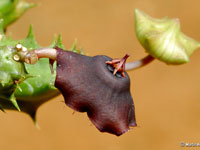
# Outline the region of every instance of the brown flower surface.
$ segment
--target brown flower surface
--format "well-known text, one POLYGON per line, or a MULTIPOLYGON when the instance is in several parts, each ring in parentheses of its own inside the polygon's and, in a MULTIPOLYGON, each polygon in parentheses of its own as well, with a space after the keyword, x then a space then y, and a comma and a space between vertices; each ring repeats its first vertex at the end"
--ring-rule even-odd
POLYGON ((110 61, 111 58, 102 55, 91 57, 78 54, 69 51, 65 51, 61 49, 57 48, 58 55, 57 58, 57 67, 56 71, 57 73, 56 78, 55 85, 60 91, 64 97, 66 104, 73 109, 80 112, 87 112, 88 116, 94 125, 102 132, 108 132, 119 136, 127 131, 128 131, 129 127, 133 127, 136 126, 135 115, 135 111, 133 102, 130 91, 130 80, 128 74, 125 72, 126 79, 119 73, 113 74, 112 72, 114 68, 106 63, 106 61, 110 61))

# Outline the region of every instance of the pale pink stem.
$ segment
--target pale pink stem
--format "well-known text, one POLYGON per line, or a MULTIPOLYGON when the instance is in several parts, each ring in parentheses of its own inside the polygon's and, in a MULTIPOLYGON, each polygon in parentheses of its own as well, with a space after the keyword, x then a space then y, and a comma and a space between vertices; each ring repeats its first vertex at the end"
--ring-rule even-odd
POLYGON ((57 50, 53 48, 40 48, 42 49, 37 49, 30 51, 25 54, 25 62, 29 64, 33 64, 37 63, 37 61, 41 58, 48 58, 52 60, 56 60, 57 58, 57 50))
POLYGON ((142 59, 138 60, 134 62, 130 62, 125 64, 125 70, 134 70, 142 67, 148 64, 154 60, 155 58, 150 55, 148 55, 142 59))

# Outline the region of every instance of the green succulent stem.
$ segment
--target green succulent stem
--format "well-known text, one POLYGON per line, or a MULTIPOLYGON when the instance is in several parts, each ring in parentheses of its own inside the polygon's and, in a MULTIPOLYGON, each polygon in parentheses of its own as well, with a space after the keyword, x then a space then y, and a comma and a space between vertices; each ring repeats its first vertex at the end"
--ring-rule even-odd
POLYGON ((125 70, 134 70, 142 67, 152 62, 155 58, 150 55, 147 55, 147 56, 139 60, 132 62, 126 63, 125 68, 125 70))

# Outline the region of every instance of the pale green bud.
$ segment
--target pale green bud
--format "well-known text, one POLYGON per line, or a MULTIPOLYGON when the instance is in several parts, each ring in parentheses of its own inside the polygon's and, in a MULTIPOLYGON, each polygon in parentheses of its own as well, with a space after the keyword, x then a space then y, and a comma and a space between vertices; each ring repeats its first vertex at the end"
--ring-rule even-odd
POLYGON ((196 49, 200 47, 200 43, 187 36, 181 32, 179 19, 171 19, 166 17, 161 19, 155 19, 142 12, 141 11, 136 9, 135 12, 135 29, 137 37, 139 41, 148 53, 155 58, 156 58, 168 64, 181 64, 186 63, 188 62, 191 55, 196 49))

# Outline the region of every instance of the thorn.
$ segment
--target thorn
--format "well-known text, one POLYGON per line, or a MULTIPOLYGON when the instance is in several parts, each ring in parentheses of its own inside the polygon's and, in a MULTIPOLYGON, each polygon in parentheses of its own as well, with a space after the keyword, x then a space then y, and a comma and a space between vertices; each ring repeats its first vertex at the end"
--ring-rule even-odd
POLYGON ((56 35, 54 35, 52 44, 49 46, 53 48, 54 47, 55 47, 57 40, 57 39, 56 35))
POLYGON ((57 39, 57 43, 60 44, 62 44, 62 38, 61 34, 59 34, 57 39))
POLYGON ((36 110, 33 112, 29 113, 29 115, 31 118, 36 128, 40 130, 41 129, 38 123, 37 124, 36 115, 36 110))
POLYGON ((38 123, 36 122, 38 121, 34 122, 35 127, 39 130, 41 129, 38 123))
POLYGON ((18 88, 21 93, 22 91, 22 90, 20 86, 19 85, 18 81, 14 81, 17 86, 16 88, 18 88))
POLYGON ((62 38, 61 34, 59 34, 57 40, 56 41, 56 45, 54 46, 58 46, 60 48, 65 49, 64 45, 62 43, 62 38))
POLYGON ((72 51, 76 51, 77 47, 77 39, 75 39, 72 45, 71 50, 72 51))
POLYGON ((5 111, 2 105, 0 103, 0 110, 5 113, 5 111))
POLYGON ((34 35, 33 26, 32 23, 29 28, 29 29, 28 33, 27 38, 31 38, 34 39, 34 35))
POLYGON ((10 98, 10 100, 14 106, 18 111, 21 111, 19 107, 15 97, 13 93, 10 98))
POLYGON ((80 54, 84 55, 84 52, 83 48, 80 48, 80 54))

